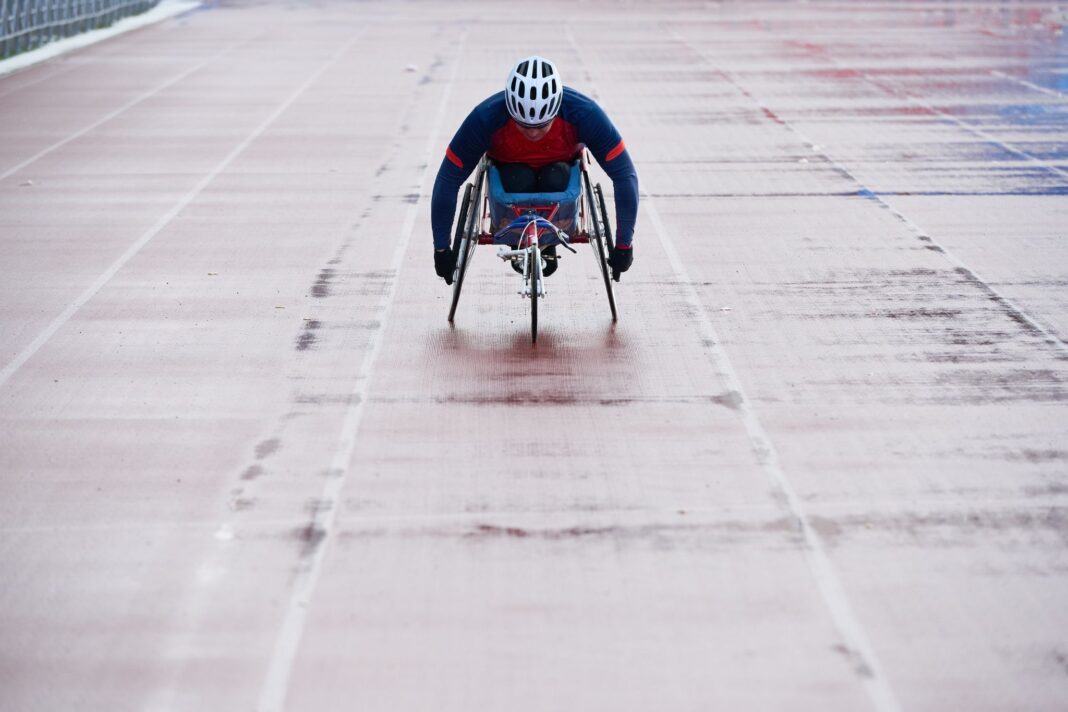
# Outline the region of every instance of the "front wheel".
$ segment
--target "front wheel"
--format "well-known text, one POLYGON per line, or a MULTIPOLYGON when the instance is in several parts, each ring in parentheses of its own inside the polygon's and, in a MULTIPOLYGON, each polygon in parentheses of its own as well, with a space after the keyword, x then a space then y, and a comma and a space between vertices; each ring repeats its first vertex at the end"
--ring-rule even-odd
POLYGON ((531 328, 532 344, 536 344, 537 336, 538 291, 538 289, 541 279, 540 256, 536 248, 528 258, 531 262, 530 266, 531 320, 531 328))

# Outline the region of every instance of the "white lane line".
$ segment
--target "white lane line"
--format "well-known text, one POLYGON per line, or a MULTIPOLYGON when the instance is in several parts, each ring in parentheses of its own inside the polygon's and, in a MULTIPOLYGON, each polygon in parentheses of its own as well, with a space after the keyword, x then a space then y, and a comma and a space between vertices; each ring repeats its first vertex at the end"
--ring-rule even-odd
POLYGON ((663 247, 678 281, 686 289, 686 299, 697 319, 702 338, 708 346, 713 365, 729 389, 740 395, 739 414, 759 464, 781 497, 789 514, 795 521, 799 531, 805 557, 822 598, 838 633, 859 662, 857 672, 867 693, 877 709, 883 712, 899 712, 901 708, 866 633, 847 596, 821 539, 814 529, 802 503, 782 467, 777 452, 759 419, 708 315, 707 311, 668 232, 664 227, 654 202, 649 196, 642 195, 642 204, 663 247))
POLYGON ((991 70, 990 74, 997 77, 1002 78, 1054 97, 1064 100, 1068 99, 1068 95, 1062 92, 1038 85, 1029 81, 1018 78, 998 70, 991 70))
MULTIPOLYGON (((678 281, 685 289, 686 300, 697 320, 703 343, 708 344, 712 365, 727 387, 739 395, 739 413, 757 461, 781 499, 789 516, 795 521, 801 537, 802 549, 818 590, 831 617, 834 626, 855 661, 855 673, 878 712, 901 712, 901 707, 864 629, 850 602, 821 539, 813 527, 803 504, 782 468, 778 454, 757 415, 711 321, 704 303, 660 218, 653 199, 646 193, 641 202, 662 245, 678 281)), ((586 65, 579 47, 569 30, 568 37, 582 65, 586 65)), ((675 35, 676 40, 688 44, 683 38, 675 35)), ((712 64, 699 51, 702 60, 712 64)))
MULTIPOLYGON (((944 245, 935 240, 928 232, 866 185, 851 171, 838 161, 789 121, 777 116, 778 123, 794 134, 815 153, 852 181, 863 191, 864 195, 886 209, 925 243, 938 248, 945 259, 957 268, 958 273, 979 287, 1010 312, 1014 319, 1026 323, 1030 329, 1040 334, 1046 343, 1064 353, 1068 354, 1068 344, 1057 334, 1028 313, 1025 309, 994 287, 976 271, 955 255, 944 245)), ((676 32, 670 31, 671 36, 687 47, 713 68, 728 82, 760 109, 771 111, 767 103, 746 89, 737 78, 727 71, 715 67, 702 51, 676 32)), ((839 68, 844 68, 829 57, 828 62, 839 68)), ((1061 173, 1060 169, 1044 166, 1061 173)))
POLYGON ((4 180, 43 157, 81 137, 128 110, 180 81, 237 48, 255 39, 257 35, 237 42, 220 51, 159 85, 145 92, 90 124, 61 140, 41 150, 35 154, 10 168, 0 175, 0 180, 4 180))
POLYGON ((291 677, 313 597, 326 560, 326 554, 335 536, 337 512, 340 508, 341 494, 347 480, 372 376, 382 348, 398 286, 401 267, 411 239, 416 219, 428 187, 427 182, 435 165, 432 158, 440 149, 439 136, 467 37, 464 31, 458 42, 452 71, 445 85, 424 153, 424 170, 417 189, 418 200, 409 205, 390 264, 390 272, 394 277, 380 303, 380 322, 359 369, 340 431, 338 445, 331 462, 331 471, 338 475, 328 478, 320 500, 327 505, 319 509, 309 525, 320 540, 311 560, 301 567, 295 577, 283 621, 276 639, 257 707, 257 712, 281 712, 284 708, 291 677))
POLYGON ((25 348, 8 364, 0 372, 0 388, 76 313, 98 293, 100 289, 183 210, 291 105, 295 102, 310 85, 348 51, 358 38, 352 38, 295 90, 243 140, 172 207, 147 230, 80 295, 70 304, 25 348))
POLYGON ((888 82, 884 84, 879 80, 866 73, 861 73, 863 77, 871 83, 884 89, 896 93, 909 101, 954 124, 968 132, 1017 156, 1044 169, 1064 177, 1068 177, 1068 171, 1060 168, 1025 151, 995 137, 986 131, 934 106, 929 102, 912 94, 905 89, 888 82))
POLYGON ((918 237, 923 238, 940 250, 943 257, 951 264, 955 266, 958 273, 980 288, 1008 310, 1015 319, 1023 321, 1034 331, 1042 335, 1044 342, 1068 355, 1068 344, 1058 335, 1029 314, 1024 308, 998 290, 975 270, 967 265, 946 247, 940 244, 916 223, 901 211, 891 205, 887 200, 864 187, 850 172, 840 166, 838 167, 865 189, 872 198, 893 215, 918 237))

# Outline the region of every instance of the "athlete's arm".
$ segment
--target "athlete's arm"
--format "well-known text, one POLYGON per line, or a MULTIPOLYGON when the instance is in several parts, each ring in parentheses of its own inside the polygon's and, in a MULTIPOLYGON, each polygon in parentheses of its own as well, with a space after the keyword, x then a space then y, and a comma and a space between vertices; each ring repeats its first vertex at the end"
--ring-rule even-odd
POLYGON ((620 134, 604 112, 596 103, 580 94, 565 88, 575 106, 574 120, 578 133, 578 140, 587 146, 597 162, 613 182, 616 212, 616 245, 622 248, 630 248, 633 236, 639 199, 637 173, 620 134))
POLYGON ((497 114, 506 111, 502 91, 484 101, 473 109, 457 131, 446 150, 446 154, 440 165, 433 189, 431 205, 431 220, 435 250, 441 250, 450 247, 450 232, 455 214, 458 191, 489 146, 489 141, 496 127, 497 114))

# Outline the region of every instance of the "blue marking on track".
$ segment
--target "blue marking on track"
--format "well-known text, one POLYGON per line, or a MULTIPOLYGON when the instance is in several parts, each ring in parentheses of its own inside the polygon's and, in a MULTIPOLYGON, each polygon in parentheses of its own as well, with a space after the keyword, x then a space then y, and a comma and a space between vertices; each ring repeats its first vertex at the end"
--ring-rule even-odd
POLYGON ((1068 124, 1068 106, 1061 104, 1050 104, 1033 103, 1029 104, 1009 104, 998 107, 997 116, 1015 126, 1025 126, 1037 128, 1047 127, 1052 130, 1063 130, 1068 124))

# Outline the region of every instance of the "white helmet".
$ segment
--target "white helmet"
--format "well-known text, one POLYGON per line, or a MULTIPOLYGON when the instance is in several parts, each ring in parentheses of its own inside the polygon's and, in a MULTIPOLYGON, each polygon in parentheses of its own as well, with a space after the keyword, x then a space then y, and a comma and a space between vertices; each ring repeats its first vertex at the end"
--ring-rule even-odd
POLYGON ((520 124, 526 126, 536 126, 546 123, 556 116, 562 103, 563 85, 555 66, 551 61, 538 56, 530 56, 519 61, 512 70, 508 78, 505 91, 507 108, 511 116, 520 124))

